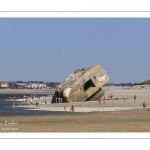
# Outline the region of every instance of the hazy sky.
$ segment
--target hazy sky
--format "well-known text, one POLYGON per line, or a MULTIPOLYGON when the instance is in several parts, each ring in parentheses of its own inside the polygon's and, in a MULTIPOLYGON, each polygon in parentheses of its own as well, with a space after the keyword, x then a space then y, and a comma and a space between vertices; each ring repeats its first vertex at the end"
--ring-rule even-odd
POLYGON ((132 83, 146 81, 144 80, 150 79, 150 71, 149 67, 150 61, 150 19, 138 18, 61 18, 4 18, 0 18, 0 56, 1 60, 0 65, 0 80, 17 81, 17 80, 30 81, 56 81, 60 82, 66 78, 70 74, 77 69, 82 68, 88 68, 100 63, 110 78, 109 83, 132 82, 132 83))

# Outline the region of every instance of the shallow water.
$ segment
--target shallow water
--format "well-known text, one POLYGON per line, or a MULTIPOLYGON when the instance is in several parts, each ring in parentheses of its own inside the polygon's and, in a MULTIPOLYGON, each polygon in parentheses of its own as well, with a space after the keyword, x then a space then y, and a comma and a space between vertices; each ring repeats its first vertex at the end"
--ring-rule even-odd
MULTIPOLYGON (((15 96, 18 98, 16 99, 20 99, 22 95, 23 97, 24 95, 28 97, 28 96, 35 95, 35 94, 0 94, 0 100, 9 99, 9 97, 13 98, 15 96)), ((36 95, 40 96, 44 96, 46 94, 36 94, 36 95)))

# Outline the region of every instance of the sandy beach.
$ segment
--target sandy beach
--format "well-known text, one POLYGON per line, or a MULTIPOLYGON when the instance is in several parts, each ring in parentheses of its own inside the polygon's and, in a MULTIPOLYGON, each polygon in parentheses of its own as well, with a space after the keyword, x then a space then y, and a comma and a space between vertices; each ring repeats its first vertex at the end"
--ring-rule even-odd
POLYGON ((11 101, 7 99, 3 101, 7 104, 1 105, 0 114, 0 122, 1 132, 150 132, 150 126, 149 128, 150 121, 149 119, 150 115, 150 111, 147 111, 148 108, 150 108, 150 91, 149 86, 143 88, 136 86, 138 87, 104 87, 103 89, 105 92, 105 96, 107 99, 105 103, 97 101, 93 101, 78 103, 80 102, 68 103, 59 103, 51 104, 51 97, 47 97, 47 105, 44 101, 44 98, 39 100, 35 99, 34 98, 32 106, 28 101, 28 105, 26 105, 25 101, 18 99, 15 103, 15 107, 12 111, 11 105, 11 101), (73 104, 75 110, 74 114, 70 114, 70 108, 73 104), (113 93, 113 99, 108 99, 109 93, 113 93), (39 103, 39 109, 37 109, 35 104, 37 100, 39 103), (146 109, 143 108, 143 104, 144 100, 146 103, 146 109), (64 107, 66 107, 66 112, 64 115, 64 107), (134 95, 138 96, 134 101, 134 95))
POLYGON ((1 128, 1 132, 70 132, 68 133, 77 132, 83 132, 81 133, 88 132, 150 132, 150 125, 149 127, 150 122, 149 117, 150 119, 150 112, 145 110, 146 109, 143 109, 139 110, 129 110, 123 111, 101 112, 97 112, 78 114, 74 114, 52 115, 29 116, 8 116, 0 117, 1 128), (6 121, 6 124, 14 122, 14 125, 1 125, 3 124, 1 123, 5 124, 6 121))

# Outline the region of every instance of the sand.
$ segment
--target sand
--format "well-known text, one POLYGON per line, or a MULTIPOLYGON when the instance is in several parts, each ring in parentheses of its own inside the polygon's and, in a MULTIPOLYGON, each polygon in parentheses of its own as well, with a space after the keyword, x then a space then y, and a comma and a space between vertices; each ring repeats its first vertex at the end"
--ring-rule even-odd
POLYGON ((51 104, 51 98, 47 98, 47 104, 44 103, 44 100, 41 99, 39 102, 39 109, 35 109, 35 102, 38 100, 34 100, 34 105, 29 104, 29 102, 27 106, 24 101, 17 101, 14 110, 11 109, 11 105, 9 100, 5 100, 6 103, 10 105, 5 106, 1 106, 0 113, 0 124, 1 132, 150 132, 150 126, 149 128, 150 121, 149 119, 150 115, 150 111, 147 111, 148 108, 150 108, 150 92, 149 87, 144 88, 138 87, 132 87, 134 88, 126 87, 104 87, 103 90, 105 90, 105 97, 107 98, 110 93, 114 94, 113 95, 114 100, 106 100, 106 103, 101 102, 101 104, 97 101, 93 102, 71 103, 63 103, 51 104), (73 114, 70 113, 70 108, 72 104, 75 109, 75 113, 73 114), (142 105, 144 101, 147 103, 145 110, 142 105), (66 107, 67 112, 64 115, 63 108, 66 107), (135 102, 133 98, 136 94, 137 98, 135 102), (126 100, 123 99, 125 96, 126 100))
POLYGON ((1 132, 70 132, 68 133, 77 132, 150 132, 150 125, 149 127, 150 121, 150 112, 145 109, 140 109, 142 110, 129 110, 123 111, 101 112, 84 113, 80 114, 74 114, 52 115, 30 116, 10 116, 0 117, 0 123, 5 123, 6 121, 11 123, 13 122, 18 124, 10 125, 2 125, 0 126, 1 130, 1 132))

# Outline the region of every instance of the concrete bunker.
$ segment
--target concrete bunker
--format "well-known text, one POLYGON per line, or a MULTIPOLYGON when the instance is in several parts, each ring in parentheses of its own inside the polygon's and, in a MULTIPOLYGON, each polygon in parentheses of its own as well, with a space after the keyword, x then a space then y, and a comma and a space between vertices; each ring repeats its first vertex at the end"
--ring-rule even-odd
POLYGON ((52 103, 54 103, 58 102, 58 99, 62 99, 62 102, 78 102, 91 101, 98 100, 98 98, 103 96, 104 94, 104 93, 101 88, 102 88, 102 86, 108 82, 109 78, 107 74, 101 65, 95 65, 95 66, 88 68, 84 68, 78 69, 71 74, 60 84, 56 87, 56 90, 52 100, 52 103))

